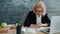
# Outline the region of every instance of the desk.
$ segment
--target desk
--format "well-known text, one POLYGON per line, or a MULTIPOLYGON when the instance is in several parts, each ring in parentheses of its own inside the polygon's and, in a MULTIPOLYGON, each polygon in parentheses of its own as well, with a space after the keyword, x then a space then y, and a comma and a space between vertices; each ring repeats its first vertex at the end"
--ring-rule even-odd
POLYGON ((14 30, 10 29, 7 33, 0 33, 1 34, 16 34, 16 30, 14 30))
POLYGON ((46 33, 41 31, 37 31, 37 34, 48 34, 46 33))
MULTIPOLYGON (((15 32, 17 31, 14 30, 9 30, 9 32, 7 33, 0 33, 1 34, 17 34, 15 32)), ((39 31, 37 31, 37 34, 46 34, 46 33, 39 31)), ((26 32, 24 33, 26 34, 26 32)))
MULTIPOLYGON (((16 29, 8 29, 8 32, 6 33, 0 33, 1 34, 16 34, 16 29)), ((36 31, 36 34, 47 34, 47 33, 40 31, 36 31)), ((24 32, 24 34, 28 33, 26 32, 24 32)), ((32 34, 33 34, 33 33, 32 32, 32 34)))

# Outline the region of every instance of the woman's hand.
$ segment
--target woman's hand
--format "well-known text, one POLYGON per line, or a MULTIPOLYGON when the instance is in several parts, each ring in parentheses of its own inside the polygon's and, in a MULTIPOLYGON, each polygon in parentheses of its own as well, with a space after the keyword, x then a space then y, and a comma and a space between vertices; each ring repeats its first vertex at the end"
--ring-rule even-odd
POLYGON ((36 28, 36 25, 35 24, 31 24, 30 27, 32 28, 36 28))
POLYGON ((48 27, 48 24, 41 24, 42 27, 48 27))
POLYGON ((37 28, 40 28, 41 26, 41 24, 37 24, 37 28))
POLYGON ((33 28, 37 28, 44 27, 48 27, 48 24, 31 24, 30 27, 33 28))
POLYGON ((40 24, 31 24, 30 27, 35 28, 40 28, 40 24))

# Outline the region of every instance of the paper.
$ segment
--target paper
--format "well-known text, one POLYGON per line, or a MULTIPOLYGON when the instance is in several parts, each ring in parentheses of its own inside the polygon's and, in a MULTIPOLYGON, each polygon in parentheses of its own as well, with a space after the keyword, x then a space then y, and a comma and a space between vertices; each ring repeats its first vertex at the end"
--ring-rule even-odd
POLYGON ((26 32, 26 28, 24 26, 23 28, 22 26, 21 31, 26 32))
POLYGON ((31 27, 28 28, 22 27, 21 31, 27 32, 36 33, 36 29, 37 30, 45 31, 45 33, 48 28, 44 27, 36 28, 29 28, 31 27))
POLYGON ((34 28, 27 28, 27 32, 36 33, 36 29, 34 28))
POLYGON ((33 28, 27 28, 23 27, 22 26, 21 31, 28 32, 36 33, 35 32, 37 31, 33 28))
POLYGON ((39 27, 41 28, 37 28, 37 30, 42 30, 47 28, 44 27, 39 27))
POLYGON ((50 27, 41 27, 36 30, 38 30, 48 33, 49 33, 50 29, 49 31, 50 27))

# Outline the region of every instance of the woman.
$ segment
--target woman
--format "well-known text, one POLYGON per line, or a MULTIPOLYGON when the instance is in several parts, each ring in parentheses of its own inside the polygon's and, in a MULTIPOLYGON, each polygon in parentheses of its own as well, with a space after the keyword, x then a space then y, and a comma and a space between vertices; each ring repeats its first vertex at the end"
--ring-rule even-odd
POLYGON ((46 12, 46 8, 43 2, 39 1, 41 2, 37 2, 34 7, 33 10, 34 11, 30 11, 24 23, 24 26, 33 27, 37 28, 43 26, 41 27, 45 27, 50 26, 50 18, 49 20, 48 16, 46 12))

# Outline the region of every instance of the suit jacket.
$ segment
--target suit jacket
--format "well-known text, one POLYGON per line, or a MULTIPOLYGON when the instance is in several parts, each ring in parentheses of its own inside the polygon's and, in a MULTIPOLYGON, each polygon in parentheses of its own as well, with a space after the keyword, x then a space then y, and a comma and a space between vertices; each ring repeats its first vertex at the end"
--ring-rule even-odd
MULTIPOLYGON (((25 24, 23 25, 28 27, 32 24, 36 24, 36 14, 33 13, 33 11, 30 11, 24 23, 25 24)), ((47 23, 49 27, 50 25, 50 20, 47 15, 48 14, 46 14, 42 16, 41 19, 41 23, 45 24, 46 23, 47 23)))

